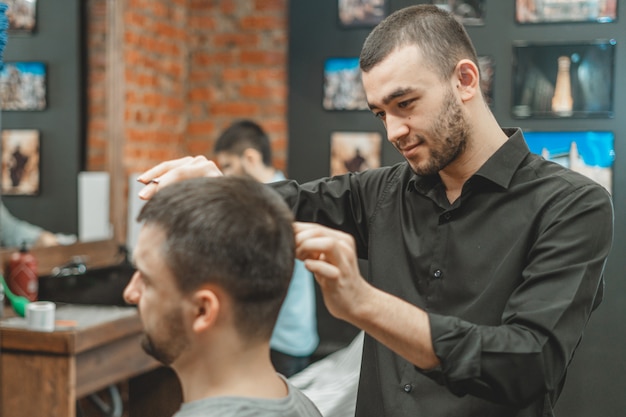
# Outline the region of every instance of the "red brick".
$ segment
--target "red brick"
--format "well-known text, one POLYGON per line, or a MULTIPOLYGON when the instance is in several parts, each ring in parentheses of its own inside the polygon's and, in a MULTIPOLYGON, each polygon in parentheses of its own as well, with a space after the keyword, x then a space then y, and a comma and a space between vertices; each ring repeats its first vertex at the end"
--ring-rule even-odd
POLYGON ((210 114, 215 115, 221 115, 243 117, 253 117, 259 111, 259 106, 248 102, 232 102, 230 103, 213 103, 210 107, 210 114))
POLYGON ((168 97, 166 100, 166 104, 167 108, 171 111, 178 111, 182 113, 185 108, 185 103, 182 99, 182 97, 168 97))
POLYGON ((194 16, 190 16, 188 24, 189 29, 190 28, 208 30, 212 30, 216 28, 215 18, 209 16, 195 15, 194 16))
POLYGON ((250 16, 243 18, 240 22, 241 28, 245 30, 271 30, 285 26, 285 17, 281 16, 250 16))
POLYGON ((283 91, 278 88, 272 88, 257 84, 252 85, 244 85, 238 90, 243 98, 264 99, 275 97, 278 95, 282 95, 283 91))
POLYGON ((134 11, 136 9, 130 9, 125 12, 124 17, 124 21, 126 25, 131 26, 147 27, 147 19, 145 16, 138 13, 134 11))
POLYGON ((214 53, 204 52, 199 52, 195 53, 192 59, 192 65, 197 65, 201 67, 207 66, 218 65, 230 65, 234 63, 236 59, 237 53, 236 51, 228 51, 226 52, 218 52, 214 53))
POLYGON ((254 0, 254 9, 258 11, 271 11, 284 12, 287 8, 287 0, 254 0))
POLYGON ((189 91, 188 95, 188 99, 192 102, 206 102, 210 101, 212 97, 211 93, 209 89, 205 87, 201 87, 199 88, 195 88, 189 91))
POLYGON ((191 155, 203 155, 208 156, 211 152, 213 146, 212 141, 205 138, 201 138, 203 139, 191 140, 187 141, 186 154, 191 155))
POLYGON ((282 67, 275 67, 261 68, 255 71, 255 79, 264 81, 266 83, 271 82, 278 82, 286 86, 287 77, 286 70, 282 67))
MULTIPOLYGON (((232 15, 235 11, 237 8, 236 1, 234 0, 222 0, 220 3, 220 12, 225 15, 232 15)), ((244 2, 240 0, 240 3, 245 3, 244 2)), ((237 5, 241 8, 241 4, 237 5)))
POLYGON ((259 41, 259 35, 252 33, 229 33, 225 34, 217 34, 211 38, 214 45, 219 48, 252 47, 256 47, 259 41))
POLYGON ((224 82, 234 82, 248 80, 253 76, 256 80, 258 76, 257 71, 251 71, 245 68, 237 67, 229 67, 224 69, 221 73, 221 77, 224 82))
POLYGON ((163 22, 156 22, 155 25, 155 31, 157 35, 164 37, 169 39, 167 40, 173 40, 183 42, 187 42, 187 32, 185 27, 178 27, 178 26, 163 22))
POLYGON ((186 133, 190 135, 206 135, 212 133, 214 129, 214 124, 210 121, 195 121, 189 123, 186 133))
POLYGON ((246 51, 241 51, 240 56, 240 60, 242 64, 259 65, 284 65, 286 56, 285 52, 273 52, 253 50, 248 50, 246 51))

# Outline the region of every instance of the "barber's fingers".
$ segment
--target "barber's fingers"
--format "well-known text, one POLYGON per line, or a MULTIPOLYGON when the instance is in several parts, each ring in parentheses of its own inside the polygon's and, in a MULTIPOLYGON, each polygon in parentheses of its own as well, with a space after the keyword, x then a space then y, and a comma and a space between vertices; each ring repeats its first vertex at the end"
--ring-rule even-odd
POLYGON ((182 158, 166 161, 159 164, 143 173, 138 177, 138 181, 147 184, 155 180, 160 184, 165 185, 188 178, 203 177, 222 176, 221 172, 215 163, 203 156, 196 156, 194 157, 188 156, 182 158))
POLYGON ((352 236, 343 232, 313 223, 294 222, 294 227, 296 247, 296 255, 300 260, 311 259, 320 259, 331 263, 336 264, 346 257, 356 257, 356 253, 354 240, 352 236))
POLYGON ((214 162, 203 156, 199 156, 193 157, 189 156, 173 160, 165 161, 146 171, 138 177, 138 181, 147 185, 139 192, 139 197, 146 200, 151 198, 160 188, 168 185, 188 178, 221 176, 222 173, 214 162))
POLYGON ((322 259, 304 259, 305 267, 318 278, 318 283, 319 281, 321 285, 325 282, 321 281, 325 278, 326 279, 337 280, 341 277, 341 271, 338 267, 333 264, 326 262, 322 256, 322 259))
POLYGON ((296 245, 308 239, 315 237, 326 237, 338 240, 351 245, 354 246, 354 240, 352 236, 344 232, 315 223, 299 222, 294 222, 293 226, 296 240, 296 245))
POLYGON ((190 156, 171 160, 169 160, 161 163, 155 166, 141 174, 137 179, 140 182, 147 184, 164 174, 171 170, 187 164, 191 163, 194 158, 190 156))
POLYGON ((358 264, 354 238, 348 234, 316 224, 308 223, 295 223, 294 228, 296 243, 296 256, 304 262, 307 269, 313 273, 322 293, 326 307, 333 316, 349 322, 357 306, 367 297, 369 286, 361 275, 358 264))

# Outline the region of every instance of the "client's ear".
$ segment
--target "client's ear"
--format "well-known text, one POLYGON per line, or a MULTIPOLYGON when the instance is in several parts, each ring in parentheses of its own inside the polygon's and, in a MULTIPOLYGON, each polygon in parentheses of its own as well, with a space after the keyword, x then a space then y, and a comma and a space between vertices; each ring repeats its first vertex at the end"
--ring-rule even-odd
POLYGON ((203 332, 213 327, 215 324, 220 311, 221 306, 219 298, 215 292, 211 289, 204 288, 197 291, 194 295, 192 300, 194 311, 194 315, 192 328, 194 332, 198 333, 203 332))

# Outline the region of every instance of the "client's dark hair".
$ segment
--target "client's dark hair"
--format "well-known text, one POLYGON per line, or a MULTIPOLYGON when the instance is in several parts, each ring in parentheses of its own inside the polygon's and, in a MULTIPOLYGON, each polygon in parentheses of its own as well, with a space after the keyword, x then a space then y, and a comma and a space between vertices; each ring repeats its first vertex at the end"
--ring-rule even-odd
POLYGON ((178 286, 183 293, 189 293, 208 283, 217 284, 227 292, 235 303, 235 316, 238 327, 243 334, 269 338, 288 288, 294 265, 294 255, 295 249, 292 214, 280 196, 269 187, 251 179, 238 177, 219 177, 186 180, 164 188, 145 204, 137 219, 164 229, 166 237, 162 252, 167 265, 175 276, 178 286))

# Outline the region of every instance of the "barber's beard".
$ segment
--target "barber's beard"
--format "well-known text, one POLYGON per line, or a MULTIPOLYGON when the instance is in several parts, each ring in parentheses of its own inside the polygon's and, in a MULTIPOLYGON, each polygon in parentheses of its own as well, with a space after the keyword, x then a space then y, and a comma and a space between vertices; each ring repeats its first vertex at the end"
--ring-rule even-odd
POLYGON ((447 166, 463 153, 466 148, 469 134, 469 125, 462 111, 460 104, 459 105, 451 91, 449 89, 442 105, 441 113, 431 127, 428 140, 429 152, 429 159, 420 164, 411 164, 415 173, 422 176, 428 176, 436 174, 447 166))

